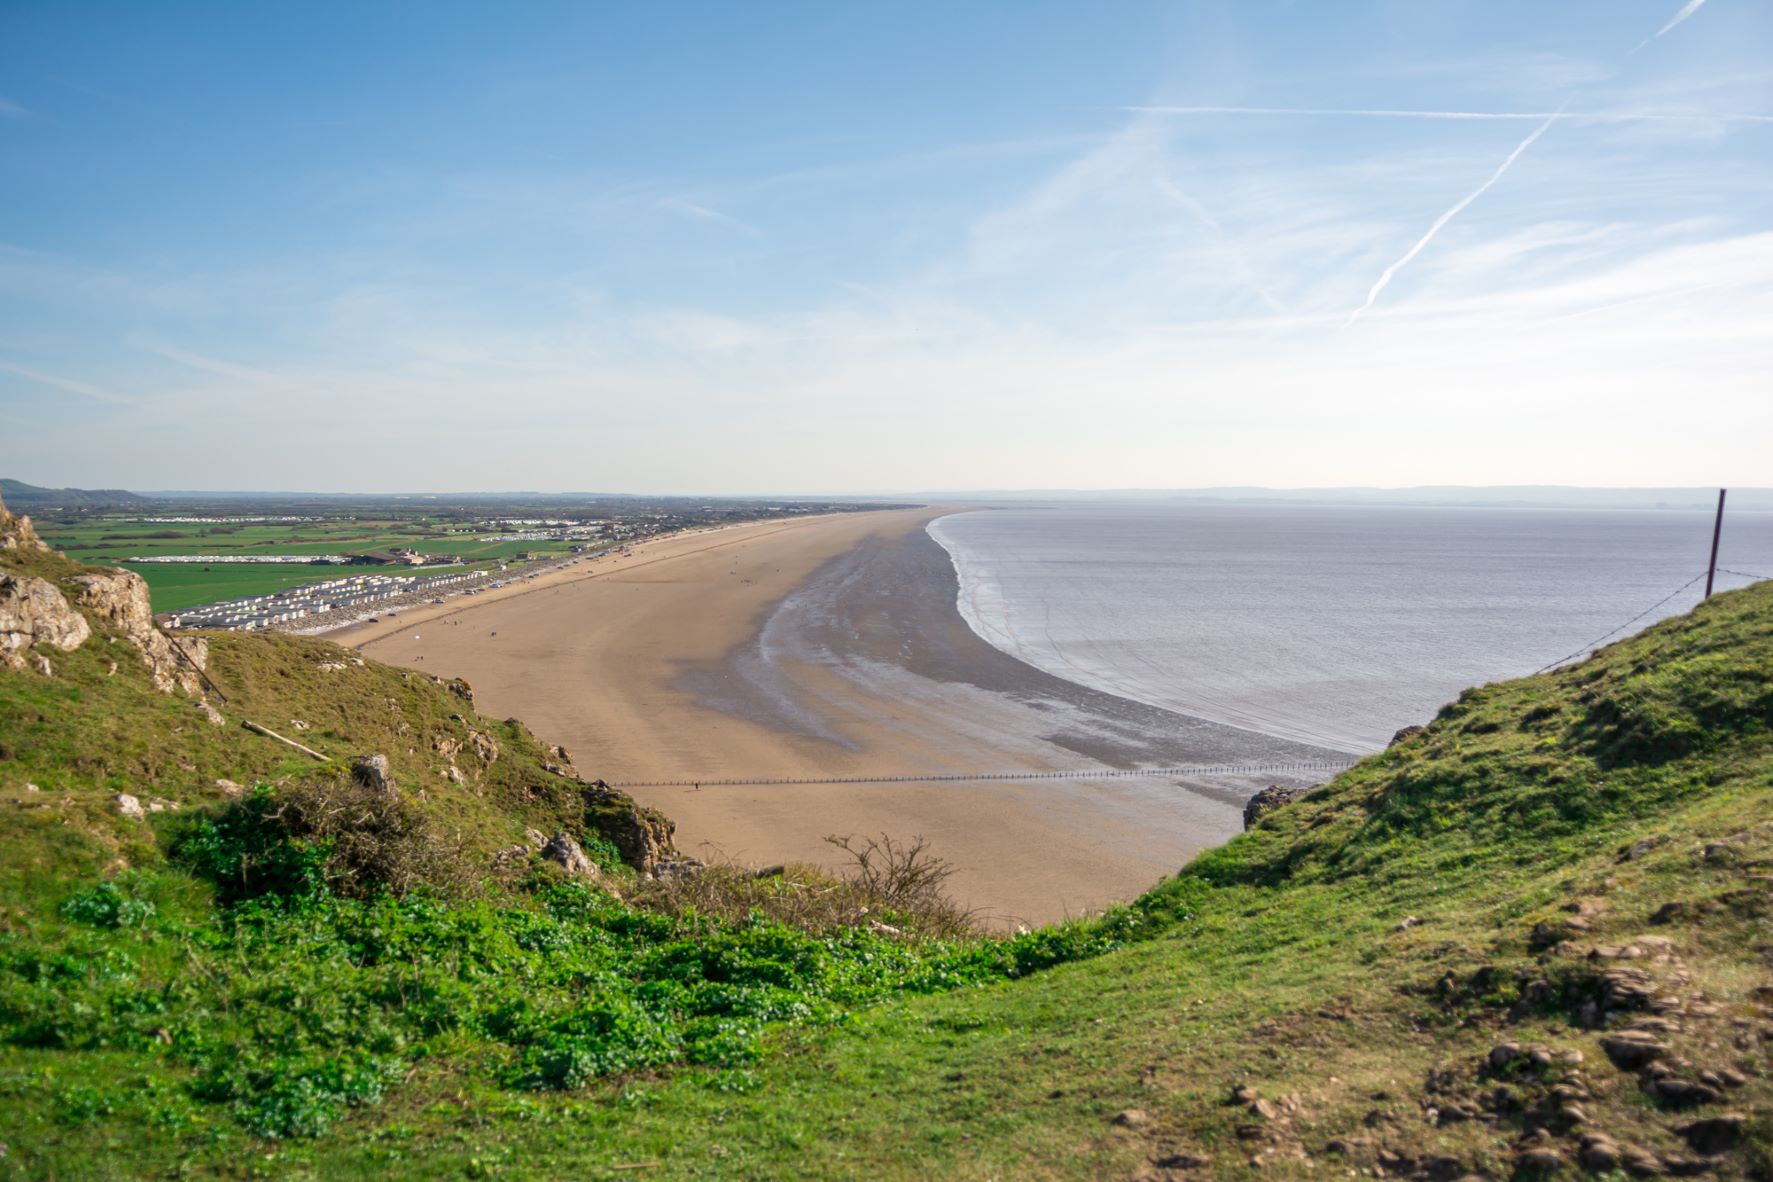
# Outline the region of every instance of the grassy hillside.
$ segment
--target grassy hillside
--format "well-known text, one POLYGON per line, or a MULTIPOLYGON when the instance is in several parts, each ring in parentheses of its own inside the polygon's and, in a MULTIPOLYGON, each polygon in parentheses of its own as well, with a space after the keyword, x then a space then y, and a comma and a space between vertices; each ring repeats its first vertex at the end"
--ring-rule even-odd
POLYGON ((781 1178, 1621 1177, 1660 1174, 1773 1178, 1773 930, 1773 584, 1725 595, 1559 673, 1467 691, 1422 733, 1363 763, 1103 919, 1005 941, 918 929, 919 910, 783 922, 825 885, 789 877, 754 884, 754 916, 664 898, 606 855, 603 875, 570 882, 532 858, 487 872, 525 826, 601 832, 584 793, 518 725, 477 721, 446 685, 348 658, 324 644, 263 636, 215 639, 211 667, 230 716, 292 726, 329 755, 382 750, 393 762, 403 812, 377 819, 342 774, 151 692, 99 638, 57 662, 56 678, 0 671, 0 1177, 781 1178), (466 786, 443 779, 435 743, 495 729, 502 754, 466 786), (126 823, 111 802, 120 789, 184 805, 126 823), (216 777, 268 786, 236 799, 213 787, 216 777))

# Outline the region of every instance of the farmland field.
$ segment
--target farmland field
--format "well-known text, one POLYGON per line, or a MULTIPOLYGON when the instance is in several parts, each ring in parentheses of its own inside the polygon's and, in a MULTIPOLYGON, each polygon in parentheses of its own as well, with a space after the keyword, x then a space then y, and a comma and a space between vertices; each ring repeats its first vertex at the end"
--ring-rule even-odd
POLYGON ((510 560, 522 552, 548 558, 567 552, 568 544, 557 541, 482 541, 498 530, 459 522, 392 518, 253 523, 137 521, 82 516, 38 521, 39 531, 48 543, 81 561, 103 565, 120 564, 142 575, 149 585, 153 610, 167 612, 344 576, 344 567, 264 564, 136 563, 127 560, 139 557, 207 556, 352 555, 405 547, 426 555, 458 555, 469 565, 510 560))

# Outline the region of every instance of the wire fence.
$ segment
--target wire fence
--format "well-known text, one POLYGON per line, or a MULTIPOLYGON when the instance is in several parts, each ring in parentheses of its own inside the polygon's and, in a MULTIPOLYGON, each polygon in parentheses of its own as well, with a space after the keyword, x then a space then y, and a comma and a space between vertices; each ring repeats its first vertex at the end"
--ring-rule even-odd
POLYGON ((1211 764, 1129 769, 1105 768, 1041 772, 1005 772, 827 776, 792 778, 766 777, 609 782, 612 788, 692 788, 815 785, 863 785, 867 784, 1074 781, 1151 778, 1195 778, 1211 776, 1329 774, 1345 770, 1359 760, 1352 756, 1344 760, 1211 764))
MULTIPOLYGON (((1590 653, 1602 644, 1649 616, 1674 599, 1706 578, 1706 573, 1701 573, 1679 586, 1639 614, 1573 652, 1534 671, 1535 675, 1551 670, 1590 653)), ((1766 580, 1770 577, 1718 566, 1716 573, 1730 575, 1756 581, 1766 580)))

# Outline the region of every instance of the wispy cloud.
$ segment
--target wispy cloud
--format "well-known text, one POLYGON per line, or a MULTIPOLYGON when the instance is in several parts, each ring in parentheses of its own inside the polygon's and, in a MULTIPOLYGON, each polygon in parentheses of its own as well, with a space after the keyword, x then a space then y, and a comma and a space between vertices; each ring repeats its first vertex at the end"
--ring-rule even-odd
POLYGON ((0 118, 26 119, 31 113, 21 105, 0 96, 0 118))
POLYGON ((1350 315, 1343 328, 1351 327, 1375 302, 1397 273, 1410 263, 1434 238, 1447 225, 1460 213, 1496 184, 1527 149, 1543 135, 1560 116, 1555 111, 1519 144, 1483 183, 1440 216, 1406 253, 1387 267, 1369 291, 1364 303, 1350 315))
POLYGON ((274 374, 203 355, 148 339, 140 339, 135 342, 148 351, 194 369, 254 384, 268 384, 277 381, 274 374))
POLYGON ((1728 112, 1714 113, 1606 111, 1554 112, 1470 111, 1379 108, 1280 107, 1231 105, 1191 105, 1187 106, 1127 106, 1119 109, 1136 114, 1181 116, 1194 115, 1230 115, 1367 118, 1465 121, 1540 121, 1554 116, 1571 121, 1612 122, 1728 122, 1773 123, 1773 114, 1728 112))
POLYGON ((1638 44, 1631 52, 1635 53, 1680 25, 1693 16, 1706 0, 1688 0, 1678 12, 1655 33, 1638 44))
POLYGON ((738 218, 682 196, 666 196, 655 201, 656 207, 685 215, 698 220, 713 222, 731 227, 758 238, 764 235, 762 230, 738 218))
POLYGON ((8 362, 0 362, 0 371, 11 373, 37 383, 84 397, 116 405, 136 405, 136 400, 97 386, 47 373, 28 367, 8 362))

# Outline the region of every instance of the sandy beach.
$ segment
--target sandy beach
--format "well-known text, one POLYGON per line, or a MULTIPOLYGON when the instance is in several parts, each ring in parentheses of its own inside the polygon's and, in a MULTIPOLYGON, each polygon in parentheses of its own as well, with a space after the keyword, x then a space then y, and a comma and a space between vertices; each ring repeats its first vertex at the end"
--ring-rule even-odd
POLYGON ((955 608, 955 576, 947 554, 922 528, 945 510, 915 508, 763 522, 665 538, 475 598, 427 607, 331 636, 381 660, 470 681, 482 712, 522 718, 543 740, 567 745, 581 774, 618 784, 673 817, 685 852, 758 864, 797 860, 834 864, 827 834, 921 835, 957 867, 954 892, 998 924, 1047 922, 1133 897, 1202 849, 1238 831, 1241 801, 1262 784, 1287 778, 1152 779, 647 787, 647 782, 1054 771, 1318 758, 1322 751, 1140 705, 1048 676, 992 648, 973 634, 955 608))

